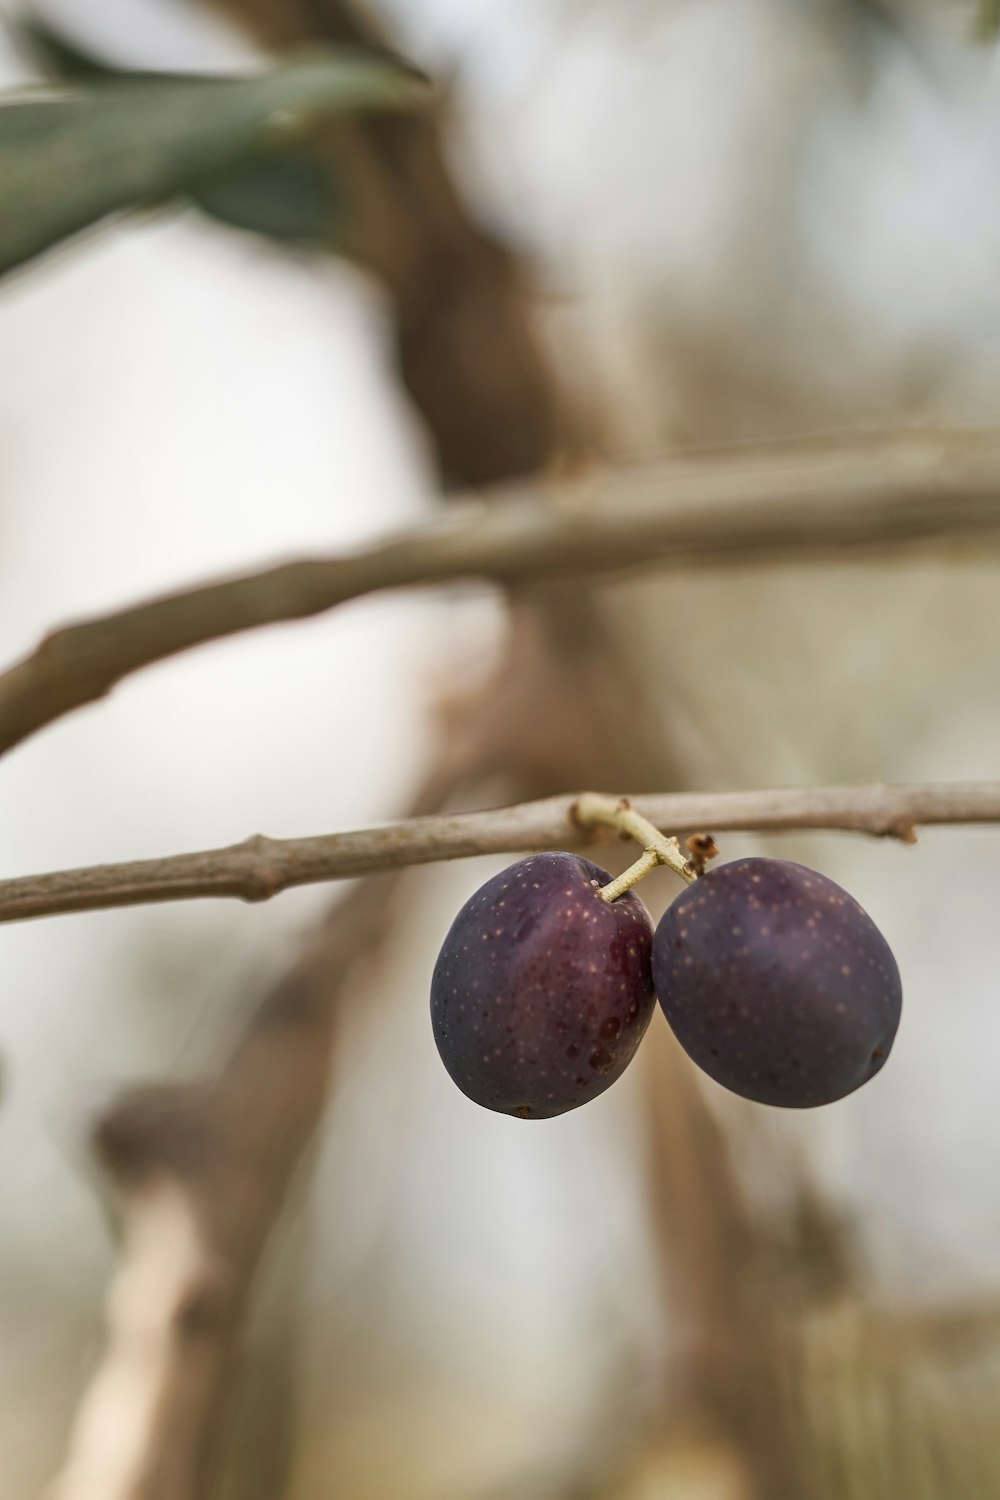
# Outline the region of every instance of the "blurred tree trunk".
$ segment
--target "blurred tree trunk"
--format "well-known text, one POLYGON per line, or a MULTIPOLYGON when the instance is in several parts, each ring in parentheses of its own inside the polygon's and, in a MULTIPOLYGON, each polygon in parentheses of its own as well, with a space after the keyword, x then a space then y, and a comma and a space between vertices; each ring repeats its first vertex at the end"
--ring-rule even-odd
MULTIPOLYGON (((323 130, 331 171, 348 200, 348 229, 336 248, 374 274, 389 291, 395 323, 401 376, 432 437, 443 476, 451 485, 472 486, 534 472, 553 460, 560 435, 556 395, 527 312, 521 275, 513 255, 474 221, 453 184, 443 150, 441 113, 429 111, 414 116, 392 115, 339 123, 323 130)), ((385 39, 365 13, 341 0, 213 0, 243 25, 267 48, 278 51, 318 41, 382 47, 385 39)))

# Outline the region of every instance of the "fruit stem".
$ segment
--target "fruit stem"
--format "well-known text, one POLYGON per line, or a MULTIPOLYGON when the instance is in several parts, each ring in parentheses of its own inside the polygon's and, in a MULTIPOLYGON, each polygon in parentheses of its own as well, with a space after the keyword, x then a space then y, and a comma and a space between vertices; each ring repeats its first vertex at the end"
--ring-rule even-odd
POLYGON ((576 802, 573 812, 576 822, 586 828, 610 826, 644 846, 641 857, 620 875, 602 888, 601 895, 605 901, 612 902, 624 894, 653 869, 660 865, 666 865, 688 884, 697 880, 697 871, 692 862, 685 857, 676 838, 664 835, 635 809, 627 799, 619 799, 596 793, 585 793, 576 802))
POLYGON ((624 894, 661 863, 657 853, 651 849, 646 849, 641 857, 618 876, 601 889, 602 898, 610 904, 624 894))

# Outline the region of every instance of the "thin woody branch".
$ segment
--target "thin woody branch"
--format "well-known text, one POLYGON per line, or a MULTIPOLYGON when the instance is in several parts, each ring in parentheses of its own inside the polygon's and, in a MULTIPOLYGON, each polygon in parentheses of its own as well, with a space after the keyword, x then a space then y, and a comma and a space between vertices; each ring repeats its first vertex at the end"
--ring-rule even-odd
POLYGON ((505 586, 563 576, 608 573, 641 565, 680 566, 760 563, 784 559, 817 560, 912 544, 1000 544, 1000 440, 913 436, 823 448, 797 444, 662 464, 594 477, 582 488, 567 487, 544 500, 522 489, 485 507, 459 506, 446 521, 345 556, 299 561, 186 590, 56 630, 23 660, 0 675, 0 754, 74 709, 98 700, 131 673, 193 647, 257 627, 310 617, 377 591, 477 579, 505 586))
MULTIPOLYGON (((0 881, 0 923, 98 909, 212 897, 262 901, 292 887, 466 857, 583 845, 614 836, 606 826, 581 824, 575 813, 582 794, 549 798, 498 809, 463 814, 427 816, 361 830, 297 839, 279 840, 256 836, 230 847, 149 860, 99 866, 0 881)), ((664 833, 681 835, 701 830, 775 832, 818 830, 846 831, 913 842, 918 825, 1000 824, 1000 782, 946 784, 837 786, 712 793, 649 794, 629 799, 639 814, 664 833)))

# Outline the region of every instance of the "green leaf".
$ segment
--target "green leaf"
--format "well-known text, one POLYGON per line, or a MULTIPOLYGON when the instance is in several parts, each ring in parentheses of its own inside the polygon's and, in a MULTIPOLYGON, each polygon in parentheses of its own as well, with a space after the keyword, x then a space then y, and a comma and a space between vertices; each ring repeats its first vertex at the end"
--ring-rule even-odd
POLYGON ((228 175, 212 187, 192 193, 193 202, 204 213, 230 227, 248 231, 287 246, 315 249, 331 245, 344 218, 344 206, 327 166, 306 149, 257 156, 238 171, 228 175))
POLYGON ((105 81, 110 78, 120 79, 130 73, 135 77, 136 73, 105 61, 56 29, 40 16, 29 15, 19 20, 12 30, 12 38, 18 49, 25 53, 28 62, 45 76, 64 81, 105 81))
MULTIPOLYGON (((332 177, 329 164, 320 160, 310 142, 290 149, 261 151, 214 182, 189 194, 200 212, 232 228, 254 233, 286 247, 317 249, 331 244, 345 220, 344 200, 332 177)), ((162 80, 165 75, 127 70, 98 56, 39 17, 29 17, 20 22, 14 35, 30 62, 48 77, 65 82, 162 80)))
POLYGON ((266 74, 222 78, 118 75, 111 80, 11 95, 0 106, 0 275, 13 270, 66 238, 116 212, 147 206, 217 185, 220 179, 264 150, 281 150, 301 141, 322 118, 333 113, 409 108, 426 96, 426 85, 405 68, 359 52, 327 50, 290 62, 266 74))

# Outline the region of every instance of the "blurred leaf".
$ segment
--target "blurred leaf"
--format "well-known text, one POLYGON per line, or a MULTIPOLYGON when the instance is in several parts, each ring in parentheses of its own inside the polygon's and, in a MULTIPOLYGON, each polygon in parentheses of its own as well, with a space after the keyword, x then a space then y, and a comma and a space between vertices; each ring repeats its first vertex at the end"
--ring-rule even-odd
MULTIPOLYGON (((328 169, 308 147, 298 146, 290 150, 275 150, 258 154, 216 182, 190 193, 192 200, 203 213, 231 227, 252 232, 286 246, 316 248, 330 244, 344 209, 328 169)), ((23 21, 16 34, 34 66, 59 81, 94 80, 138 81, 178 75, 151 74, 123 69, 102 59, 36 17, 23 21)))
POLYGON ((204 213, 232 227, 256 233, 279 243, 301 247, 318 247, 332 243, 343 209, 327 167, 314 154, 303 151, 262 156, 211 188, 192 194, 193 200, 204 213))
POLYGON ((1000 0, 981 0, 977 17, 976 28, 977 35, 984 40, 994 40, 1000 32, 1000 0))
POLYGON ((135 78, 149 75, 120 68, 101 59, 50 26, 48 22, 37 16, 29 16, 18 23, 13 33, 14 41, 26 55, 28 60, 37 70, 54 79, 65 81, 121 79, 126 76, 135 78))
MULTIPOLYGON (((8 272, 82 229, 117 211, 158 203, 184 192, 217 191, 219 179, 263 151, 299 143, 319 119, 331 113, 403 108, 416 104, 426 91, 415 75, 394 64, 362 53, 327 49, 260 75, 220 78, 120 74, 70 88, 21 92, 0 105, 0 274, 8 272)), ((300 215, 305 179, 300 176, 300 215)))

